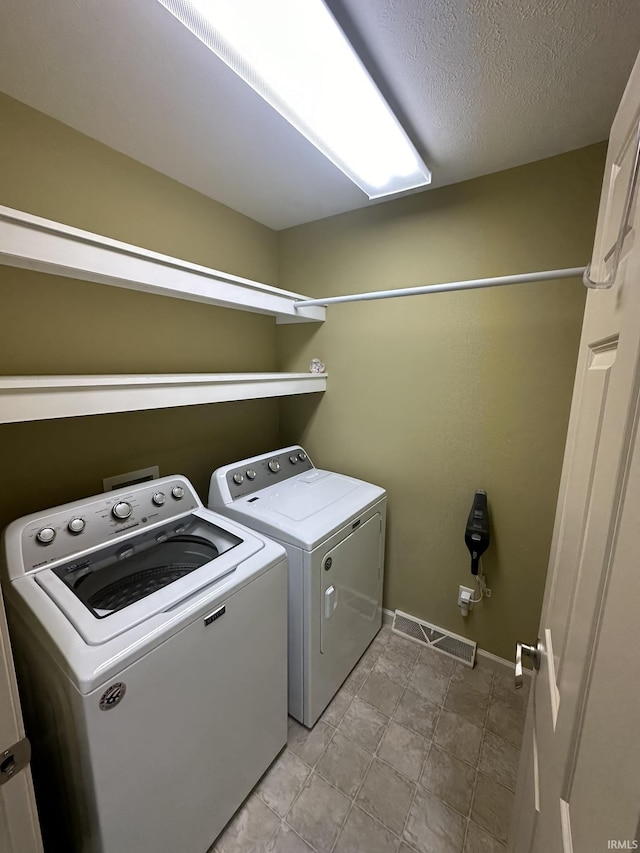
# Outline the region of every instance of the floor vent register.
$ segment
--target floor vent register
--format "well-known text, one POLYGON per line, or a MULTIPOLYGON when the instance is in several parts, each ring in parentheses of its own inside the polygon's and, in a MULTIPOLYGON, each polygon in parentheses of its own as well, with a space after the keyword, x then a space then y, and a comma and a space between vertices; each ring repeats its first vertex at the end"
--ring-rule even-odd
POLYGON ((477 644, 469 640, 407 614, 397 609, 394 614, 392 629, 397 634, 450 657, 470 667, 474 667, 477 644))

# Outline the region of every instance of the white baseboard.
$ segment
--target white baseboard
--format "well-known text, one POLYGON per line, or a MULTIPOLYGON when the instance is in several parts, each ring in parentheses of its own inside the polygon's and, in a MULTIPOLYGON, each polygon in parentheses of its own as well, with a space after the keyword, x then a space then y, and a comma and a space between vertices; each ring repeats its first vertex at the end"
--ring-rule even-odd
MULTIPOLYGON (((495 671, 503 673, 506 671, 512 673, 514 668, 514 662, 506 660, 487 651, 477 648, 476 652, 477 664, 493 669, 495 671)), ((382 610, 382 620, 383 624, 392 624, 394 618, 395 612, 384 608, 382 610)), ((530 669, 523 668, 523 674, 527 676, 531 677, 532 673, 530 669)))
POLYGON ((508 661, 502 658, 484 650, 478 648, 476 651, 477 663, 481 665, 492 669, 495 671, 504 673, 505 671, 512 672, 514 669, 514 663, 508 661))

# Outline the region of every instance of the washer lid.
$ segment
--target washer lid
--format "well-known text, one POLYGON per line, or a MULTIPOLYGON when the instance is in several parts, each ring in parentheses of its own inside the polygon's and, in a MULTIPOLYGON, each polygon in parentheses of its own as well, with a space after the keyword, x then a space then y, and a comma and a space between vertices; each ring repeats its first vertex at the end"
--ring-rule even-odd
POLYGON ((186 598, 232 574, 240 563, 260 550, 264 543, 252 536, 243 539, 194 513, 179 520, 89 553, 36 574, 34 579, 66 616, 87 643, 97 645, 108 641, 157 613, 172 610, 186 598))

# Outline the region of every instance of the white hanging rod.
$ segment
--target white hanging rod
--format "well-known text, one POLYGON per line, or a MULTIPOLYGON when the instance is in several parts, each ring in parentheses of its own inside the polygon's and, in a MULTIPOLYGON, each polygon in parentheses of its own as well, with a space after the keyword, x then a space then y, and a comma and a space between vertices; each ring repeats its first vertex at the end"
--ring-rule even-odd
POLYGON ((445 283, 381 291, 377 291, 307 300, 297 300, 293 303, 295 308, 304 308, 312 306, 323 306, 340 303, 375 300, 426 294, 430 293, 490 287, 535 282, 567 278, 582 278, 586 267, 572 268, 479 279, 445 283))

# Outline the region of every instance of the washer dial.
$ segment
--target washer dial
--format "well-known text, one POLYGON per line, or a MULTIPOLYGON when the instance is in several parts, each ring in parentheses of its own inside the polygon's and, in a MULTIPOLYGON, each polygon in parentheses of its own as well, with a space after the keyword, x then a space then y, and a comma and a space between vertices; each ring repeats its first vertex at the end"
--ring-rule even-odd
POLYGON ((246 477, 250 480, 254 480, 257 475, 255 470, 251 468, 246 470, 246 477))
POLYGON ((180 500, 185 496, 185 491, 183 487, 177 485, 172 488, 171 493, 174 499, 180 500))
POLYGON ((268 466, 269 470, 274 473, 277 473, 280 469, 280 465, 279 460, 275 459, 270 461, 269 460, 268 466))
POLYGON ((301 461, 305 461, 307 458, 307 454, 303 451, 302 451, 298 453, 298 459, 301 461))
POLYGON ((166 501, 166 495, 162 492, 157 492, 153 494, 152 499, 153 504, 157 506, 163 506, 166 501))
POLYGON ((130 503, 126 501, 120 501, 113 505, 112 514, 115 519, 120 521, 128 519, 131 515, 132 511, 132 507, 130 503))
POLYGON ((75 535, 77 535, 83 532, 86 526, 86 523, 84 519, 80 517, 74 517, 68 522, 67 527, 69 532, 75 535))
POLYGON ((233 475, 233 480, 235 484, 240 485, 241 485, 244 480, 244 476, 240 473, 237 473, 233 475))
POLYGON ((42 527, 36 534, 36 538, 38 542, 44 545, 48 545, 55 539, 56 535, 56 531, 51 527, 42 527))

